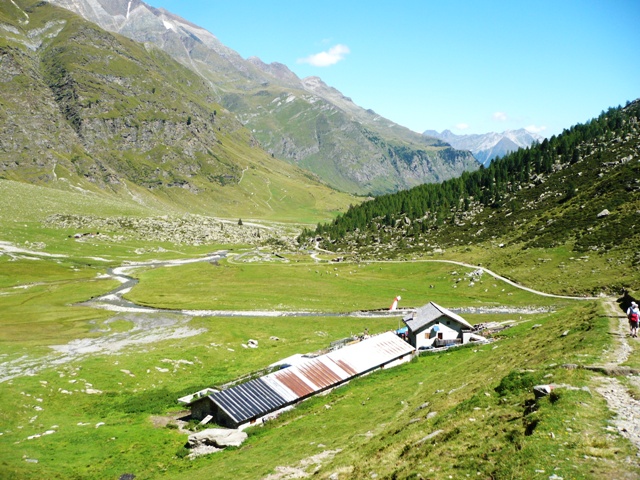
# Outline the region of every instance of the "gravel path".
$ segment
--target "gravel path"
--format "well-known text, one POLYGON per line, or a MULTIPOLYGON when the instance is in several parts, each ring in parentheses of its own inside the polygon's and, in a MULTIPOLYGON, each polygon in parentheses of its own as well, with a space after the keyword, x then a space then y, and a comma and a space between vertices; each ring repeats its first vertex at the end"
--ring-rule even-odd
MULTIPOLYGON (((640 401, 634 399, 624 385, 616 377, 594 377, 599 384, 596 390, 607 402, 609 409, 616 414, 613 423, 617 428, 620 434, 631 441, 636 448, 640 451, 640 405, 640 401)), ((633 352, 633 347, 629 344, 628 337, 629 328, 627 319, 614 300, 610 299, 603 304, 610 317, 616 318, 615 324, 617 328, 612 332, 616 338, 616 348, 613 354, 613 359, 607 366, 619 365, 627 361, 629 357, 633 352)), ((632 377, 632 383, 639 384, 638 379, 632 377)))
POLYGON ((616 378, 608 377, 601 377, 597 379, 600 385, 595 390, 605 398, 609 407, 616 415, 612 422, 617 428, 619 433, 628 439, 640 450, 640 417, 637 412, 640 412, 640 401, 633 399, 625 387, 616 378))

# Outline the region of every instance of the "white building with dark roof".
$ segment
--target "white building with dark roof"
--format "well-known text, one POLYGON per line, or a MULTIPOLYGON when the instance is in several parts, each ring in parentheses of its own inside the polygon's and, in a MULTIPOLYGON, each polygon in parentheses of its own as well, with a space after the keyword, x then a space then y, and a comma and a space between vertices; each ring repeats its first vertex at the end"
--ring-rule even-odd
POLYGON ((483 336, 472 333, 473 326, 460 316, 453 312, 432 302, 420 308, 403 318, 403 322, 407 325, 409 341, 416 349, 466 344, 470 341, 487 341, 483 336))

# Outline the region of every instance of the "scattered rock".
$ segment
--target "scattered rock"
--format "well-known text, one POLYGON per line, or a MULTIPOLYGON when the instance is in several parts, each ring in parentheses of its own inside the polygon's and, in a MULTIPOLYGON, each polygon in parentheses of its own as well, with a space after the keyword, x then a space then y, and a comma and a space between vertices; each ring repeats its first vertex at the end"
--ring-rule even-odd
POLYGON ((550 394, 554 387, 555 386, 549 385, 538 385, 533 387, 533 391, 536 398, 540 398, 550 394))
POLYGON ((419 440, 416 444, 417 445, 421 444, 431 439, 444 432, 444 430, 437 430, 419 440))
MULTIPOLYGON (((295 239, 299 232, 295 228, 271 225, 262 227, 254 224, 236 224, 211 217, 196 215, 185 215, 178 217, 167 216, 143 218, 121 217, 98 217, 90 215, 71 215, 55 214, 46 218, 45 225, 66 229, 74 229, 82 231, 110 231, 119 233, 100 234, 99 238, 104 241, 119 242, 132 238, 136 238, 153 241, 192 245, 213 244, 234 244, 257 245, 270 240, 275 240, 286 247, 295 248, 295 239)), ((146 253, 142 248, 138 253, 146 253)))
POLYGON ((564 364, 560 367, 566 369, 571 370, 579 368, 580 367, 576 364, 564 364))
POLYGON ((232 429, 223 429, 217 428, 215 429, 209 429, 189 435, 187 444, 191 448, 195 448, 202 445, 213 446, 219 448, 223 448, 229 446, 239 447, 248 437, 246 433, 240 430, 232 429))

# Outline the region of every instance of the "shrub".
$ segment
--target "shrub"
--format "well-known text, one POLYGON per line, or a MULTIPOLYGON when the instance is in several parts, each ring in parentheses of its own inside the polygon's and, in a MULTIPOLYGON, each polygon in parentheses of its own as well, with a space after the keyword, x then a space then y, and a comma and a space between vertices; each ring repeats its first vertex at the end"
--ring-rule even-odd
POLYGON ((531 372, 525 372, 513 370, 507 376, 503 377, 500 383, 495 390, 500 396, 505 396, 509 394, 519 393, 523 390, 528 390, 540 382, 540 374, 535 374, 531 372))

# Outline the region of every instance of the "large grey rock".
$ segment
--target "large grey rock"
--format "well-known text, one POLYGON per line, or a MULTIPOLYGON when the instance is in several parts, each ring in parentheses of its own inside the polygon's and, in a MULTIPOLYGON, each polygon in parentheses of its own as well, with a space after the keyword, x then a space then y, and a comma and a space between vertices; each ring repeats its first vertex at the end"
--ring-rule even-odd
POLYGON ((549 395, 554 388, 554 386, 552 385, 537 385, 533 387, 533 391, 536 398, 540 398, 549 395))
POLYGON ((240 430, 230 429, 223 429, 217 428, 204 430, 191 435, 188 438, 188 444, 190 448, 194 448, 205 445, 223 448, 229 446, 239 447, 248 437, 246 433, 240 430))

